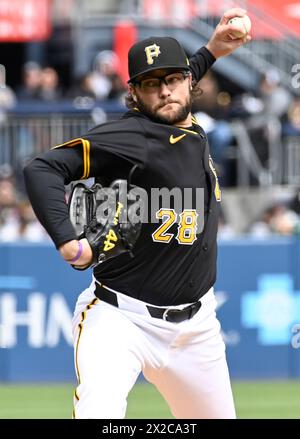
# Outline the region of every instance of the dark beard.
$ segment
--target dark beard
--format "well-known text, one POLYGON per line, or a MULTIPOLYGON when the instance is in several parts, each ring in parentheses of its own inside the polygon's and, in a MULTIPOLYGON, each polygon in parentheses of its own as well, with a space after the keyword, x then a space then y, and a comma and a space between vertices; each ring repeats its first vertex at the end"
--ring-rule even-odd
POLYGON ((190 96, 189 100, 185 106, 181 106, 177 113, 172 117, 165 116, 161 116, 157 114, 157 110, 152 111, 144 102, 137 97, 137 106, 140 111, 155 122, 170 125, 176 125, 176 124, 185 120, 191 111, 192 103, 191 98, 190 96))

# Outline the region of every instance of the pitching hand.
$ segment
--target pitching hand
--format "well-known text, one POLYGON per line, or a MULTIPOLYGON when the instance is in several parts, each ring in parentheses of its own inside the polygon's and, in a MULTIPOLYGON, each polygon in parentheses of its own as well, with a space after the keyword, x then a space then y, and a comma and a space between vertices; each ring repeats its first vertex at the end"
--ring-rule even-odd
POLYGON ((220 57, 229 55, 233 52, 238 48, 251 40, 250 34, 245 37, 236 39, 232 39, 230 35, 233 30, 235 30, 234 25, 227 24, 230 19, 236 17, 243 17, 247 12, 246 10, 238 8, 233 8, 224 13, 211 38, 207 44, 206 47, 214 56, 216 59, 220 57))

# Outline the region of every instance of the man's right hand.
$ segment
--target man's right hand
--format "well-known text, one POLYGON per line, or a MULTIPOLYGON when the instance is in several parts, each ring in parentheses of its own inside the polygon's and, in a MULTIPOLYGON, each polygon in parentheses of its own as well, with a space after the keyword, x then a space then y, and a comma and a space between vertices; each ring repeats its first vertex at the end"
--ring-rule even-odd
POLYGON ((231 34, 234 29, 235 29, 234 25, 227 24, 231 19, 235 17, 243 17, 247 12, 246 10, 238 8, 232 8, 224 13, 211 38, 207 44, 206 47, 212 54, 216 59, 220 57, 229 55, 233 52, 238 48, 251 40, 251 36, 249 34, 244 38, 232 39, 231 34))

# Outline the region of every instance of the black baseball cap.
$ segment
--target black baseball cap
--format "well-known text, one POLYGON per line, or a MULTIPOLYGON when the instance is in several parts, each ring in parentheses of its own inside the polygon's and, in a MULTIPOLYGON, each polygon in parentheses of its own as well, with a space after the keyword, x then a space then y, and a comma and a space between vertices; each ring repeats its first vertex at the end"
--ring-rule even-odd
POLYGON ((128 69, 130 78, 128 82, 133 82, 140 75, 145 74, 154 70, 171 68, 189 70, 189 62, 186 53, 178 41, 171 37, 157 37, 153 36, 136 43, 130 49, 128 55, 128 69))

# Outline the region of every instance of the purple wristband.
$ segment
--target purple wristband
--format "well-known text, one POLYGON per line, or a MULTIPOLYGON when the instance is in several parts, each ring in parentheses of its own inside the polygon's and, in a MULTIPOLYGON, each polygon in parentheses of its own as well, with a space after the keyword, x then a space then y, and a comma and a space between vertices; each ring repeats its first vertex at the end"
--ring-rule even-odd
POLYGON ((78 241, 78 245, 79 245, 77 254, 76 255, 73 259, 69 260, 69 262, 73 263, 77 261, 81 256, 83 252, 83 247, 81 241, 78 241))

